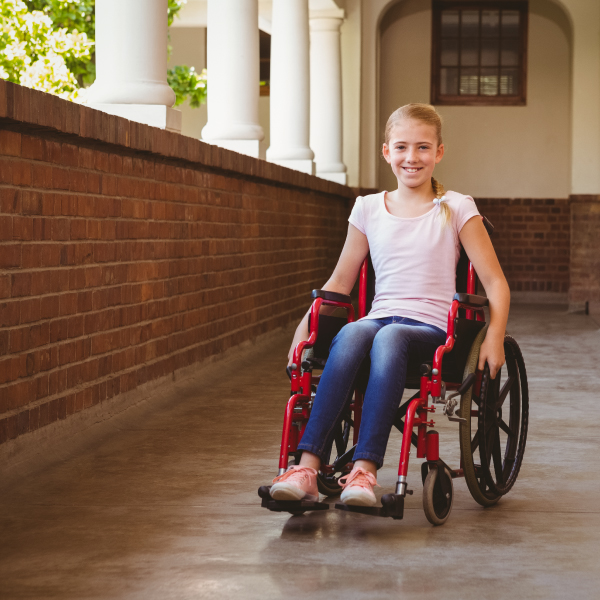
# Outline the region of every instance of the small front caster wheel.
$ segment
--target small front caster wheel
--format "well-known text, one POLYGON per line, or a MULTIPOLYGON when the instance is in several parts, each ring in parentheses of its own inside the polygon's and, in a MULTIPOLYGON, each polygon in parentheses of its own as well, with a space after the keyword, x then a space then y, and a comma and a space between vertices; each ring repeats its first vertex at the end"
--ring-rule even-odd
POLYGON ((441 525, 446 522, 451 512, 453 501, 453 486, 450 472, 446 468, 441 474, 438 468, 431 468, 428 473, 423 486, 423 506, 426 517, 431 524, 436 525, 441 525))

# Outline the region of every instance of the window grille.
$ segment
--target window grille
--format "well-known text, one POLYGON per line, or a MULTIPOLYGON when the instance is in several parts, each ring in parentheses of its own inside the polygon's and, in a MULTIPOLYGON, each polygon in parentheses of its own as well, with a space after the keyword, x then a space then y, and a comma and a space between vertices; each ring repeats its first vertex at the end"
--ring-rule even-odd
POLYGON ((524 105, 526 100, 527 46, 528 1, 490 0, 465 0, 461 1, 433 0, 432 42, 432 104, 459 105, 524 105))

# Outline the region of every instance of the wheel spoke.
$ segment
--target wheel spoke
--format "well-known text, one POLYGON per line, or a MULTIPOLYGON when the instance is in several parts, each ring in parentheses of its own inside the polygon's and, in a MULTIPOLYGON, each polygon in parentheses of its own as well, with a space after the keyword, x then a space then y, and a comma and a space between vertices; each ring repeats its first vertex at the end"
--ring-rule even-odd
POLYGON ((512 387, 516 379, 514 376, 509 376, 507 380, 501 390, 496 404, 496 410, 502 407, 508 393, 512 387))
POLYGON ((498 422, 499 426, 506 434, 510 436, 514 436, 516 435, 514 431, 504 422, 501 418, 498 422))
POLYGON ((479 430, 477 430, 471 442, 471 453, 473 454, 479 445, 479 430))
POLYGON ((502 464, 502 459, 500 445, 500 441, 499 434, 497 433, 493 444, 492 451, 495 472, 496 476, 496 480, 500 485, 504 485, 504 478, 502 464))

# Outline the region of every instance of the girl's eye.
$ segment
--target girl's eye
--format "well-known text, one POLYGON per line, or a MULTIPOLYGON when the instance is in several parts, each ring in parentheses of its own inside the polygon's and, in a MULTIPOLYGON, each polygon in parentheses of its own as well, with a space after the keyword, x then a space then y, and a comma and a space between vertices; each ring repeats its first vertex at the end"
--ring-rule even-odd
POLYGON ((396 146, 396 150, 401 150, 405 149, 405 146, 401 145, 397 145, 399 146, 396 146))
POLYGON ((430 147, 426 146, 422 145, 424 146, 420 146, 420 149, 424 150, 428 150, 429 148, 430 147))

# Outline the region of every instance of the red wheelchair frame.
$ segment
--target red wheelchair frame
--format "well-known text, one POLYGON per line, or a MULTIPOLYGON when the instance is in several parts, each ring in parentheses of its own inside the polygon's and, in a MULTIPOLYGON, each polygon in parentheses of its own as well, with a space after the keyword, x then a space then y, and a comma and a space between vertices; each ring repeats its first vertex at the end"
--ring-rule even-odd
MULTIPOLYGON (((507 335, 505 350, 512 359, 507 363, 509 376, 503 388, 494 390, 493 381, 489 379, 489 370, 473 372, 462 381, 442 382, 442 366, 444 355, 453 350, 456 338, 455 326, 460 309, 464 309, 464 318, 471 321, 485 321, 484 307, 488 305, 488 299, 476 295, 477 277, 473 266, 468 260, 466 292, 455 295, 449 310, 446 343, 435 350, 432 365, 422 364, 418 397, 411 399, 406 410, 395 494, 384 494, 381 507, 367 507, 336 504, 337 509, 402 519, 407 488, 407 476, 411 444, 416 445, 417 458, 426 458, 422 471, 424 483, 424 506, 427 517, 433 524, 443 524, 451 511, 452 479, 464 476, 464 448, 461 442, 461 466, 454 470, 440 460, 438 433, 427 430, 436 424, 427 414, 436 412, 436 403, 445 404, 444 412, 450 420, 464 423, 478 417, 479 429, 472 441, 467 431, 467 445, 483 448, 481 465, 472 465, 467 474, 467 483, 474 498, 482 505, 491 505, 511 488, 518 474, 524 450, 527 429, 528 397, 526 376, 521 354, 515 341, 507 335), (452 416, 455 404, 449 408, 448 401, 444 402, 446 391, 454 391, 450 398, 464 395, 469 391, 478 406, 472 411, 470 399, 461 417, 452 416), (512 431, 513 437, 507 443, 503 463, 500 448, 500 429, 512 431), (502 404, 510 396, 510 425, 503 422, 502 404), (427 479, 428 472, 433 473, 428 486, 427 479), (494 424, 499 432, 494 439, 494 424), (416 444, 412 432, 417 429, 416 444), (429 405, 429 395, 434 402, 429 405)), ((303 368, 302 358, 305 351, 315 346, 319 332, 319 313, 323 305, 346 309, 348 323, 355 321, 355 312, 348 296, 315 290, 311 312, 309 340, 299 342, 294 351, 291 369, 291 396, 286 404, 279 460, 279 475, 287 470, 290 456, 295 456, 310 415, 311 393, 319 379, 310 368, 303 368)), ((310 510, 324 510, 330 508, 327 503, 306 501, 288 502, 276 501, 270 498, 268 486, 259 488, 263 506, 277 512, 285 511, 297 514, 310 510)), ((367 297, 369 262, 368 256, 361 267, 359 286, 359 319, 367 314, 367 297)), ((353 444, 358 441, 364 393, 356 389, 349 407, 353 414, 353 444)), ((323 473, 333 472, 333 466, 323 465, 323 473)))

